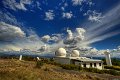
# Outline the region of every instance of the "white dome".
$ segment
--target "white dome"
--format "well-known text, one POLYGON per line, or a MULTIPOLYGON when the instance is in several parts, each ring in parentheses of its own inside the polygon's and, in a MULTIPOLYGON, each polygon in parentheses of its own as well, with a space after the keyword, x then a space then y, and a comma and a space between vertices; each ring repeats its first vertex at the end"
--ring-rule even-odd
POLYGON ((71 57, 79 57, 79 51, 77 50, 73 50, 71 54, 71 57))
POLYGON ((63 48, 59 48, 55 53, 56 56, 59 57, 66 57, 66 50, 63 48))

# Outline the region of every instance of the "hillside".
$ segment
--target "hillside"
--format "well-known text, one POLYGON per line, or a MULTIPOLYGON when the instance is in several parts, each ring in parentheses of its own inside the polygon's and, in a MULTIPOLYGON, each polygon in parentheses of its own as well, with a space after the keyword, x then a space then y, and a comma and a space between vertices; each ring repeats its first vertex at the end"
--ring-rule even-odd
POLYGON ((14 59, 0 59, 0 80, 108 80, 113 79, 120 78, 120 77, 106 74, 101 74, 86 72, 81 71, 79 72, 80 71, 67 70, 63 69, 60 67, 53 65, 49 64, 45 64, 40 68, 36 68, 36 62, 34 61, 21 61, 14 59))

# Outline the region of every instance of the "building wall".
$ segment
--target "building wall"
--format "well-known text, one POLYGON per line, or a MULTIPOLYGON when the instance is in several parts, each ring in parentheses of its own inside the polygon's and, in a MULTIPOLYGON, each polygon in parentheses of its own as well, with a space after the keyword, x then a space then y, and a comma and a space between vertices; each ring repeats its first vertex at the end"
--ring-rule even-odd
POLYGON ((64 58, 60 57, 61 58, 57 57, 53 59, 55 60, 55 62, 62 64, 70 64, 70 60, 71 59, 67 58, 62 57, 64 58))
MULTIPOLYGON (((92 64, 92 68, 103 69, 103 65, 102 62, 97 63, 99 62, 91 62, 92 64), (94 63, 96 63, 96 67, 95 68, 94 63), (101 63, 101 66, 98 64, 101 63)), ((79 66, 84 67, 84 64, 86 64, 86 68, 91 68, 90 63, 88 62, 84 63, 86 62, 77 62, 76 60, 75 65, 81 65, 79 66)))
POLYGON ((92 63, 92 68, 103 69, 103 65, 102 62, 84 62, 76 61, 73 63, 71 59, 63 57, 56 57, 54 58, 55 62, 62 64, 70 64, 81 65, 79 66, 84 67, 84 64, 86 64, 86 68, 90 68, 90 66, 91 68, 90 63, 92 63), (96 67, 95 68, 94 63, 96 63, 96 67), (99 63, 101 63, 101 66, 99 66, 99 63))
POLYGON ((101 62, 101 67, 98 62, 93 62, 92 64, 92 68, 90 65, 90 63, 85 63, 81 63, 81 66, 84 67, 84 64, 86 64, 86 68, 91 68, 103 69, 103 66, 101 62), (94 66, 94 63, 96 63, 96 66, 94 66))

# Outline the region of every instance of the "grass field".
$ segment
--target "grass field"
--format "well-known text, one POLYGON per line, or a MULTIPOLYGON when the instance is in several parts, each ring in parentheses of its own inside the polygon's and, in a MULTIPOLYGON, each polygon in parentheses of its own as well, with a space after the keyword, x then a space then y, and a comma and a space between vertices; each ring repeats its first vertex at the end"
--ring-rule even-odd
POLYGON ((14 59, 0 59, 0 80, 110 80, 110 79, 112 80, 120 78, 119 76, 115 76, 107 74, 101 74, 86 72, 79 71, 67 70, 63 69, 60 67, 53 65, 49 64, 45 64, 40 68, 36 68, 36 61, 21 61, 14 59))

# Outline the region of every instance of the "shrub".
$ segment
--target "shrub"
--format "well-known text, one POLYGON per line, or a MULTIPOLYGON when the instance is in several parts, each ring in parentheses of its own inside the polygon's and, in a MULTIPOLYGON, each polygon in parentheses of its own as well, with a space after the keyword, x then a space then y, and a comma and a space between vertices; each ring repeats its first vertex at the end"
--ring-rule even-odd
MULTIPOLYGON (((118 66, 120 66, 120 60, 116 58, 112 58, 111 60, 113 65, 118 66)), ((106 60, 105 59, 101 59, 103 60, 103 64, 106 65, 106 60)))
POLYGON ((63 64, 59 66, 63 68, 63 69, 72 70, 79 70, 83 69, 79 66, 74 65, 70 64, 63 64))
POLYGON ((36 63, 36 67, 39 68, 40 68, 45 64, 41 61, 37 61, 36 63))
POLYGON ((104 68, 108 69, 112 69, 120 71, 120 66, 104 66, 104 68))
POLYGON ((50 69, 46 67, 44 70, 45 71, 50 71, 50 69))
POLYGON ((98 73, 102 74, 103 73, 102 70, 100 70, 96 68, 83 68, 83 70, 89 72, 98 73))
POLYGON ((105 70, 101 70, 94 68, 83 68, 84 71, 96 73, 102 74, 106 73, 107 74, 116 75, 120 75, 120 72, 119 72, 115 70, 109 70, 103 69, 105 70))

